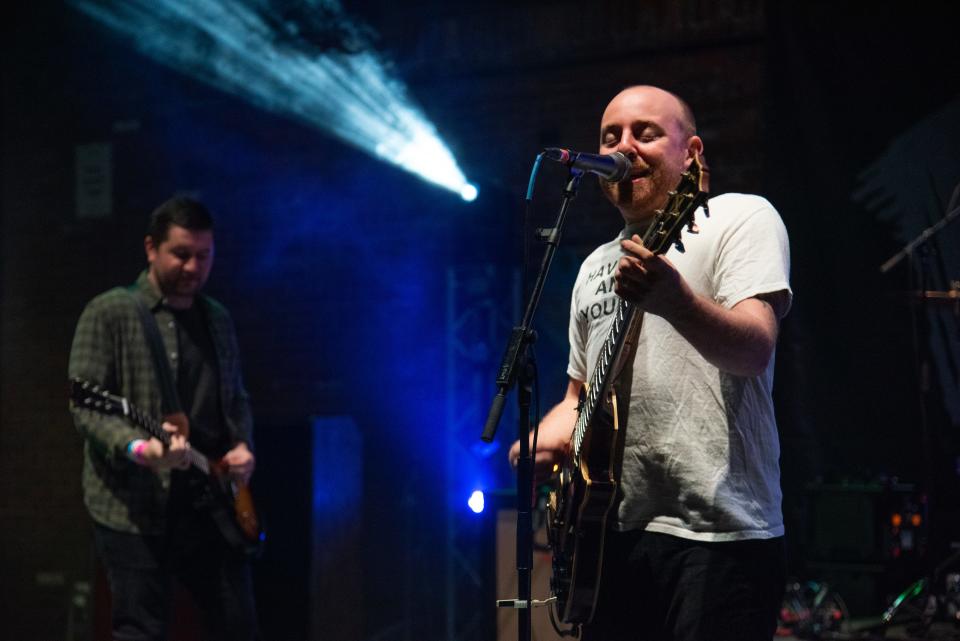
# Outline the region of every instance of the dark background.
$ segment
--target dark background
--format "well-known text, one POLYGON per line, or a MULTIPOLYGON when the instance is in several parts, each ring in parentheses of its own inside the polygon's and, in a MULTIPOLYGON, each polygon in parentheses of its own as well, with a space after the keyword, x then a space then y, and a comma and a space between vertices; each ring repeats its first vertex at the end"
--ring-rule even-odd
MULTIPOLYGON (((948 227, 924 256, 882 275, 878 266, 942 215, 960 175, 960 58, 956 14, 933 3, 837 7, 835 3, 766 3, 759 0, 460 3, 428 1, 345 0, 344 9, 379 32, 377 43, 481 193, 471 204, 293 120, 263 111, 146 58, 76 11, 49 1, 12 10, 4 25, 0 293, 0 637, 14 639, 88 638, 102 608, 88 522, 80 497, 81 444, 65 408, 64 379, 73 327, 87 299, 112 286, 132 281, 144 263, 141 241, 147 213, 177 190, 199 195, 217 215, 217 261, 208 287, 235 315, 258 426, 257 492, 272 538, 256 570, 265 638, 422 639, 489 638, 490 531, 464 507, 471 488, 509 488, 504 452, 515 432, 509 415, 492 449, 477 442, 506 330, 518 317, 523 197, 531 161, 547 144, 592 151, 602 107, 625 85, 649 82, 673 90, 692 103, 710 160, 713 192, 759 192, 776 205, 790 231, 795 299, 778 347, 776 391, 791 571, 798 578, 830 579, 845 595, 855 614, 878 614, 890 596, 943 559, 960 536, 957 472, 957 307, 909 305, 908 289, 944 289, 960 277, 959 226, 948 227), (76 146, 107 142, 113 153, 112 216, 96 220, 78 219, 74 194, 76 146), (897 510, 924 514, 912 546, 893 536, 887 518, 897 510)), ((581 258, 617 231, 619 219, 589 180, 578 195, 538 318, 542 405, 552 405, 564 389, 567 295, 581 258)), ((550 224, 564 179, 561 171, 547 166, 538 184, 534 224, 550 224)))

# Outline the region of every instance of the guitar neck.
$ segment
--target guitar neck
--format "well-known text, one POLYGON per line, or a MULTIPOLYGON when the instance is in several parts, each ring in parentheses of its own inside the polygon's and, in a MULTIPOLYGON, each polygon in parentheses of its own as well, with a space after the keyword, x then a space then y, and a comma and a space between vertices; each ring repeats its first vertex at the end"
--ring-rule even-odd
MULTIPOLYGON (((611 327, 599 353, 588 387, 588 391, 573 432, 571 444, 574 462, 579 466, 581 449, 589 427, 611 384, 619 372, 625 345, 637 341, 641 324, 642 314, 636 305, 618 296, 611 327)), ((688 187, 671 192, 665 209, 658 211, 654 220, 645 232, 642 239, 643 245, 655 254, 664 254, 674 243, 682 248, 679 239, 680 228, 691 220, 694 211, 697 207, 706 203, 706 194, 699 189, 699 182, 694 189, 693 178, 699 179, 701 166, 697 159, 690 173, 685 173, 680 187, 688 187)))
POLYGON ((589 426, 592 422, 593 417, 617 371, 626 344, 635 339, 639 332, 641 315, 636 305, 618 297, 610 330, 602 346, 589 383, 587 393, 574 430, 571 444, 575 464, 579 465, 581 448, 589 426))
MULTIPOLYGON (((110 393, 97 385, 79 378, 72 378, 70 382, 70 394, 71 402, 74 407, 84 408, 104 414, 122 416, 151 436, 159 440, 168 448, 171 443, 171 434, 162 428, 162 422, 138 408, 124 397, 110 393)), ((211 462, 204 454, 192 448, 188 448, 187 457, 190 464, 209 475, 211 471, 211 462)))

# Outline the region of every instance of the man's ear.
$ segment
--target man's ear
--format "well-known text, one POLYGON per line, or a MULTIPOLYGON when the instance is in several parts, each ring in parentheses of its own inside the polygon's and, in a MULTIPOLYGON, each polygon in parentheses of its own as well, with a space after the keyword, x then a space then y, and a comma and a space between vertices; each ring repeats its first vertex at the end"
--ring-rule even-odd
POLYGON ((703 157, 704 147, 702 139, 698 135, 694 135, 689 138, 687 145, 687 149, 688 167, 690 162, 692 162, 693 158, 697 156, 703 157))
POLYGON ((156 248, 153 241, 152 237, 148 234, 144 239, 144 247, 147 261, 152 263, 156 255, 156 248))

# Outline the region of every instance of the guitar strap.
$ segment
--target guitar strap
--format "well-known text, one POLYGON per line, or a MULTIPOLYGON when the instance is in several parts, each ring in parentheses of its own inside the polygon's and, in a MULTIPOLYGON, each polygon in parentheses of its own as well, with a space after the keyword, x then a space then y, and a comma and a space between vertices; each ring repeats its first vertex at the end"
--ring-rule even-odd
POLYGON ((181 405, 167 357, 165 347, 156 320, 148 307, 142 296, 132 289, 127 289, 134 300, 140 317, 150 350, 155 370, 162 394, 162 411, 165 416, 181 412, 181 405))

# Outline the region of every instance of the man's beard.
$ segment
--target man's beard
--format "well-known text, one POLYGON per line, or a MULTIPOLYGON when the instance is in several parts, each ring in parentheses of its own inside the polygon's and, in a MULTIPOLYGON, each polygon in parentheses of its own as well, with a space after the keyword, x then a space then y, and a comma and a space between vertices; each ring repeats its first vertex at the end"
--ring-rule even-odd
POLYGON ((203 284, 200 278, 185 278, 181 276, 177 276, 167 279, 158 279, 158 283, 162 292, 166 296, 191 297, 198 293, 203 284))
POLYGON ((658 209, 662 208, 666 202, 669 190, 674 186, 662 184, 663 179, 661 175, 652 173, 635 183, 628 179, 617 183, 602 183, 601 188, 604 194, 611 203, 620 210, 624 216, 638 220, 650 217, 658 209))

